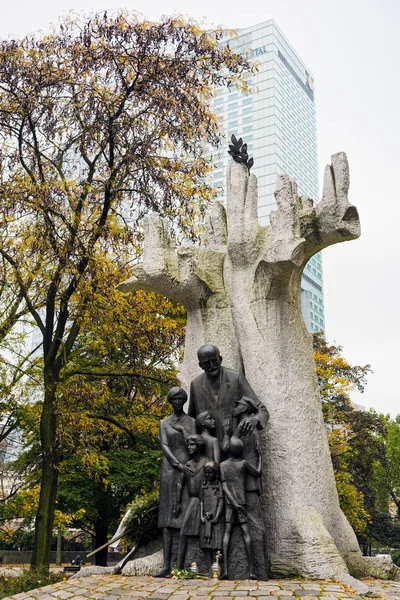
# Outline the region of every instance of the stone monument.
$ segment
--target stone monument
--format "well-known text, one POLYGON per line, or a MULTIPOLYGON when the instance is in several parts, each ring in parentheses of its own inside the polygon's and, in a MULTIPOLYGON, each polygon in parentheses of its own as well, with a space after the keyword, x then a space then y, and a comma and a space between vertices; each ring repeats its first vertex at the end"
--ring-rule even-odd
MULTIPOLYGON (((184 359, 180 369, 180 379, 185 390, 200 372, 196 352, 204 343, 217 345, 226 365, 243 373, 259 401, 268 408, 270 419, 261 436, 263 470, 261 504, 267 540, 270 571, 273 576, 299 576, 315 578, 332 578, 348 572, 356 576, 364 575, 364 563, 353 531, 340 509, 322 414, 311 339, 302 318, 300 302, 301 274, 307 262, 315 253, 332 244, 357 238, 360 234, 358 212, 348 201, 349 172, 346 154, 337 153, 325 170, 322 200, 316 205, 306 197, 299 197, 295 181, 284 175, 279 176, 276 192, 277 210, 270 214, 270 226, 260 227, 257 216, 257 178, 248 171, 249 163, 231 162, 227 178, 227 207, 215 201, 207 220, 205 245, 175 245, 169 234, 166 221, 153 213, 146 220, 143 262, 135 267, 134 276, 119 287, 125 291, 144 289, 154 290, 185 305, 188 316, 184 359)), ((250 402, 248 418, 252 417, 250 402)), ((243 536, 238 530, 237 541, 243 536)))

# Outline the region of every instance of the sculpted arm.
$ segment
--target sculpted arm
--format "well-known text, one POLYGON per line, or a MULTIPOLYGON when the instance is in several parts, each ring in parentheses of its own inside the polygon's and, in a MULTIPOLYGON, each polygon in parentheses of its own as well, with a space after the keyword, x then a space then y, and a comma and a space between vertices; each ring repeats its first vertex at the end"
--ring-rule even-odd
POLYGON ((190 394, 189 405, 187 413, 190 417, 195 418, 196 418, 197 414, 195 400, 195 394, 193 382, 192 381, 190 388, 190 394))
POLYGON ((223 491, 226 498, 231 505, 232 505, 237 511, 240 507, 233 497, 225 481, 223 481, 222 484, 223 491))
POLYGON ((257 429, 263 429, 267 423, 269 419, 269 413, 267 409, 262 402, 259 401, 255 393, 251 387, 247 380, 241 372, 239 375, 239 388, 241 396, 246 396, 252 398, 254 405, 257 409, 257 411, 252 417, 257 419, 257 429))
POLYGON ((173 453, 168 443, 168 439, 166 431, 167 426, 162 422, 160 425, 160 437, 161 447, 164 454, 168 461, 172 466, 182 471, 183 467, 173 453))

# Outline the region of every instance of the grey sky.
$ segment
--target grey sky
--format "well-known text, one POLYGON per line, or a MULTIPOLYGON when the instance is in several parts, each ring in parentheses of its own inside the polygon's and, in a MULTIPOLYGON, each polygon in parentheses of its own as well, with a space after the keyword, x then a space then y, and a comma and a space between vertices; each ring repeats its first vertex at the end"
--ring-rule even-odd
POLYGON ((399 393, 396 375, 400 357, 399 276, 400 198, 397 177, 399 165, 400 127, 399 114, 400 2, 396 0, 337 0, 331 3, 326 0, 276 0, 244 2, 205 0, 196 3, 180 0, 131 0, 59 0, 55 3, 45 0, 0 0, 1 16, 0 37, 21 36, 39 29, 46 31, 50 22, 56 23, 60 15, 72 9, 85 12, 122 7, 140 12, 150 19, 157 19, 160 15, 179 13, 193 17, 205 26, 220 24, 234 28, 247 26, 273 18, 313 73, 316 84, 317 119, 320 185, 324 166, 334 152, 344 150, 349 157, 351 176, 350 199, 359 209, 362 226, 362 237, 356 241, 334 246, 323 252, 327 339, 344 346, 344 354, 351 362, 359 364, 371 363, 373 371, 364 395, 354 394, 354 401, 381 412, 400 413, 399 393))

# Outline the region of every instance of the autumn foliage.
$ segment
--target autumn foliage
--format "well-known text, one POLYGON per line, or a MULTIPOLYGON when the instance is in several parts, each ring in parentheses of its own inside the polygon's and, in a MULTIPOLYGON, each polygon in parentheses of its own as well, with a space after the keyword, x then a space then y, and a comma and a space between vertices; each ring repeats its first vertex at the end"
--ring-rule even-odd
POLYGON ((60 399, 66 399, 65 384, 72 357, 75 367, 78 338, 82 348, 93 343, 84 336, 87 321, 103 320, 108 307, 101 299, 103 286, 113 269, 126 276, 126 264, 140 253, 141 217, 153 209, 171 221, 176 231, 190 238, 197 234, 193 224, 215 193, 205 178, 213 166, 207 148, 220 142, 219 124, 210 107, 214 86, 234 84, 242 73, 251 69, 248 60, 217 43, 223 32, 206 33, 195 24, 178 18, 164 18, 159 24, 146 21, 133 14, 120 12, 83 18, 67 17, 50 36, 32 35, 23 39, 0 42, 0 253, 2 318, 0 324, 2 340, 23 317, 39 332, 42 405, 40 420, 41 480, 32 568, 48 566, 60 464, 63 459, 61 441, 66 435, 66 412, 60 399))

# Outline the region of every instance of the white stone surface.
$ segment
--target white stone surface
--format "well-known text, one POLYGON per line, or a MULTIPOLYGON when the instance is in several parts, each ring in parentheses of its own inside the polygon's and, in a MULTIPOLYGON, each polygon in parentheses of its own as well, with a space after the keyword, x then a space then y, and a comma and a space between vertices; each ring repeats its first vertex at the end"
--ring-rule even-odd
POLYGON ((364 557, 364 560, 367 566, 367 571, 370 576, 375 578, 387 580, 400 581, 400 568, 395 565, 390 557, 381 558, 375 557, 364 557))
POLYGON ((154 575, 159 572, 160 572, 163 566, 163 554, 162 550, 157 551, 157 552, 147 556, 133 560, 128 562, 122 570, 122 575, 128 576, 143 575, 154 575))
POLYGON ((227 178, 227 210, 216 202, 207 220, 206 247, 186 246, 176 248, 169 238, 165 222, 155 213, 146 220, 144 262, 137 267, 133 278, 119 286, 122 290, 152 289, 184 304, 188 314, 184 361, 180 369, 181 384, 188 390, 190 381, 200 373, 196 353, 201 344, 212 343, 219 347, 225 365, 243 371, 252 387, 270 411, 270 420, 264 436, 263 506, 272 576, 299 575, 304 577, 331 578, 348 570, 357 577, 365 573, 365 568, 355 535, 340 509, 322 414, 312 347, 312 339, 303 322, 300 303, 301 273, 311 256, 330 244, 357 238, 360 232, 357 210, 348 201, 349 170, 345 153, 332 156, 332 165, 326 168, 322 201, 315 208, 308 198, 298 196, 296 183, 285 175, 280 177, 276 193, 278 209, 270 215, 271 226, 259 227, 257 215, 257 179, 243 165, 232 163, 227 178))
POLYGON ((110 566, 110 567, 91 565, 86 567, 82 567, 79 571, 73 574, 69 579, 77 579, 94 575, 109 574, 113 574, 116 567, 110 566))

